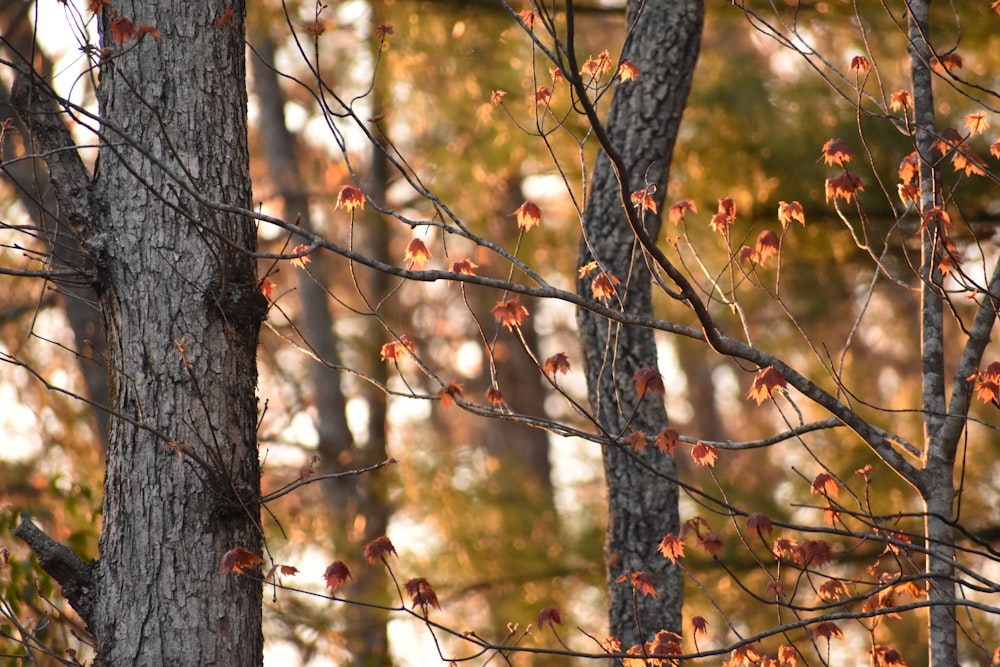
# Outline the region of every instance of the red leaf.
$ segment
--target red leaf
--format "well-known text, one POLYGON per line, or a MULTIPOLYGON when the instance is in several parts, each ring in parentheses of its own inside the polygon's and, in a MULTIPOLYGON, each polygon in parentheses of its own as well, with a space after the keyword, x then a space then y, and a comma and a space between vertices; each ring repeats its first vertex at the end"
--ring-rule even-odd
POLYGON ((647 446, 647 437, 645 433, 641 431, 634 431, 624 438, 623 441, 631 447, 634 452, 640 452, 647 446))
POLYGON ((1000 159, 1000 140, 990 145, 989 151, 992 156, 997 159, 1000 159))
POLYGON ((570 363, 567 355, 563 352, 559 352, 545 360, 543 367, 543 372, 547 375, 554 375, 558 373, 567 374, 570 369, 570 363))
POLYGON ((519 12, 518 11, 518 16, 525 25, 530 29, 532 29, 540 17, 535 11, 529 10, 524 10, 519 12))
POLYGON ((747 397, 755 400, 758 406, 771 397, 781 389, 787 386, 787 383, 783 376, 770 365, 758 371, 748 392, 747 397))
POLYGON ((431 256, 431 254, 422 240, 418 238, 413 238, 408 245, 404 257, 404 262, 410 263, 418 269, 422 269, 431 256))
POLYGON ((668 533, 660 542, 657 549, 666 559, 670 560, 672 564, 684 556, 684 541, 674 533, 668 533))
POLYGON ((857 175, 849 172, 845 172, 838 176, 827 180, 825 185, 827 202, 838 197, 843 198, 848 204, 857 192, 864 191, 863 183, 857 175))
POLYGON ((798 544, 796 540, 792 538, 779 538, 773 543, 772 552, 778 559, 794 552, 798 548, 798 544))
POLYGON ((713 532, 711 532, 699 538, 699 545, 713 558, 717 558, 724 546, 724 537, 720 534, 713 532))
POLYGON ((904 157, 899 166, 898 173, 903 184, 912 184, 919 173, 919 157, 918 152, 914 151, 904 157))
POLYGON ((461 398, 463 394, 462 389, 462 385, 454 381, 451 381, 438 392, 443 408, 450 408, 454 401, 461 398))
POLYGON ((496 106, 502 104, 502 98, 507 94, 506 91, 500 90, 492 90, 490 100, 492 105, 496 106))
POLYGON ((777 654, 779 662, 783 667, 796 667, 798 662, 798 655, 797 651, 794 647, 786 645, 779 646, 777 654))
POLYGON ((707 635, 708 627, 709 624, 705 618, 701 616, 693 616, 690 622, 693 637, 697 638, 699 634, 704 636, 707 635))
POLYGON ((657 598, 657 593, 655 583, 652 577, 648 572, 641 571, 631 573, 631 582, 637 591, 642 593, 647 597, 657 598))
POLYGON ((952 52, 931 59, 931 65, 934 70, 941 72, 949 72, 953 69, 963 68, 964 63, 963 58, 959 54, 952 52))
POLYGON ((901 89, 892 93, 890 97, 890 109, 897 112, 904 109, 912 108, 912 97, 909 91, 901 89))
POLYGON ((307 264, 311 263, 311 253, 310 246, 305 244, 300 244, 292 249, 292 255, 291 264, 299 268, 305 269, 307 264))
POLYGON ((713 467, 717 459, 717 455, 716 448, 712 445, 704 443, 699 441, 692 449, 691 455, 696 464, 710 468, 713 467))
POLYGON ((783 229, 793 221, 797 221, 803 226, 805 226, 805 218, 803 206, 797 201, 787 202, 783 201, 779 201, 778 214, 778 218, 782 225, 783 229))
POLYGON ((665 395, 665 390, 662 378, 658 370, 650 366, 646 366, 638 370, 633 377, 637 398, 641 400, 648 391, 661 396, 665 395))
POLYGON ((336 560, 327 567, 323 576, 326 582, 326 587, 330 589, 332 593, 336 593, 339 588, 344 585, 351 576, 348 566, 342 560, 336 560))
POLYGON ((452 263, 450 270, 455 273, 470 275, 476 275, 473 269, 478 268, 478 265, 473 262, 469 259, 465 259, 452 263))
POLYGON ((655 441, 658 448, 661 453, 666 453, 673 455, 679 440, 679 435, 675 429, 667 427, 662 429, 657 436, 655 441))
POLYGON ((490 405, 494 407, 502 407, 505 403, 505 399, 501 391, 496 386, 490 386, 486 392, 486 398, 490 405))
POLYGON ((413 607, 420 606, 425 615, 429 607, 434 607, 440 610, 440 606, 436 595, 428 581, 424 578, 415 578, 407 581, 404 585, 407 594, 410 595, 413 607))
POLYGON ((235 9, 232 7, 226 7, 221 15, 214 21, 214 25, 216 28, 220 28, 228 24, 235 15, 235 9))
POLYGON ((769 258, 778 254, 780 249, 780 241, 777 235, 771 230, 764 230, 758 236, 754 252, 758 262, 762 264, 769 258))
POLYGON ((719 200, 718 211, 713 217, 710 222, 710 228, 714 231, 724 234, 735 221, 736 210, 734 201, 729 197, 725 197, 719 200))
POLYGON ((818 624, 813 630, 813 635, 816 637, 821 637, 825 639, 829 642, 832 639, 844 639, 844 636, 837 626, 837 625, 830 621, 826 621, 818 624))
POLYGON ((227 575, 233 573, 242 574, 246 570, 253 568, 263 563, 263 559, 255 554, 241 547, 235 547, 224 554, 222 561, 222 572, 227 575))
POLYGON ((261 281, 260 286, 260 290, 263 295, 267 300, 271 300, 272 293, 275 286, 273 282, 266 278, 261 281))
POLYGON ((122 44, 131 38, 135 35, 135 26, 129 19, 123 16, 119 16, 111 20, 110 27, 113 39, 118 43, 122 44))
POLYGON ((541 215, 539 207, 531 201, 526 201, 510 215, 516 216, 518 228, 526 232, 530 230, 531 228, 540 224, 541 215))
POLYGON ((870 70, 870 64, 867 58, 863 56, 855 56, 851 59, 850 66, 850 70, 856 72, 857 74, 866 73, 870 70))
MULTIPOLYGON (((678 634, 667 630, 659 630, 655 636, 654 642, 646 644, 648 653, 652 655, 677 655, 683 653, 682 637, 678 634)), ((648 664, 644 659, 640 664, 648 664)), ((656 664, 653 660, 649 663, 656 664)))
POLYGON ((597 276, 592 279, 591 287, 594 298, 602 300, 608 299, 617 294, 615 286, 621 283, 612 273, 601 271, 597 276))
POLYGON ((411 354, 414 350, 414 344, 405 336, 400 336, 399 340, 385 343, 382 347, 380 353, 380 359, 383 361, 390 361, 397 362, 404 357, 408 350, 411 354))
POLYGON ((657 211, 657 206, 651 192, 647 189, 642 189, 631 193, 630 198, 632 205, 638 210, 647 210, 655 214, 657 211))
POLYGON ((375 37, 380 40, 384 40, 387 36, 394 35, 395 33, 393 24, 380 24, 375 27, 374 32, 375 37))
POLYGON ((850 594, 846 582, 839 579, 829 579, 821 584, 817 590, 818 597, 822 600, 831 601, 838 601, 844 596, 850 594))
POLYGON ((512 299, 497 302, 491 311, 496 321, 502 324, 511 331, 520 327, 529 314, 527 308, 521 303, 519 298, 516 297, 512 299))
POLYGON ((549 606, 540 610, 537 619, 537 625, 539 628, 543 628, 548 625, 554 628, 556 624, 561 625, 562 623, 561 613, 558 607, 553 606, 549 606))
POLYGON ((834 138, 827 141, 823 146, 821 155, 821 159, 828 165, 835 165, 843 166, 852 160, 853 156, 846 142, 838 138, 834 138))
POLYGON ((755 512, 749 514, 747 518, 747 530, 755 532, 761 537, 766 532, 769 536, 773 529, 772 522, 764 513, 755 512))
POLYGON ((796 549, 793 555, 794 561, 803 567, 820 567, 830 561, 830 546, 827 542, 820 540, 804 540, 796 549))
POLYGON ((365 196, 359 188, 347 185, 342 187, 338 194, 336 205, 338 209, 352 210, 356 208, 364 209, 364 204, 366 200, 365 196))
POLYGON ((140 42, 147 33, 156 41, 160 41, 162 35, 158 29, 148 24, 140 24, 137 30, 136 37, 140 42))
POLYGON ((814 479, 811 486, 811 493, 836 498, 838 497, 839 490, 839 486, 835 478, 828 473, 823 472, 817 475, 814 479))
POLYGON ((536 105, 549 105, 552 95, 551 91, 548 87, 542 86, 537 88, 534 97, 536 105))
POLYGON ((388 536, 382 536, 373 540, 366 545, 364 549, 364 555, 370 567, 376 560, 383 557, 388 554, 398 555, 388 536))
POLYGON ((697 213, 697 209, 693 200, 689 199, 687 199, 676 202, 668 208, 668 218, 671 223, 677 225, 684 220, 685 212, 689 210, 693 213, 697 213))

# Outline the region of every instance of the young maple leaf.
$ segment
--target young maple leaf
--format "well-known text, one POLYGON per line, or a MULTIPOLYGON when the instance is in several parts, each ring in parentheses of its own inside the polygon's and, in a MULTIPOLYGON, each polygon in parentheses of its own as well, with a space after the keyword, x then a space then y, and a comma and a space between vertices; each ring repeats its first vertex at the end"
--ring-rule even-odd
POLYGON ((876 644, 870 649, 869 654, 871 657, 871 662, 874 667, 906 667, 906 663, 898 651, 890 647, 876 644))
POLYGON ((146 24, 140 24, 137 30, 136 36, 138 41, 142 41, 143 37, 148 34, 156 41, 161 41, 162 36, 159 30, 153 26, 146 24))
POLYGON ((696 639, 698 635, 707 636, 708 628, 709 624, 705 618, 701 616, 693 616, 690 622, 692 633, 692 637, 696 639))
POLYGON ((540 224, 541 215, 539 207, 531 201, 526 201, 510 215, 516 217, 518 228, 526 232, 531 230, 531 228, 540 224))
POLYGON ((725 539, 720 533, 711 532, 699 538, 699 544, 714 560, 720 554, 724 546, 725 539))
POLYGON ((605 300, 609 299, 617 294, 616 285, 621 283, 611 272, 601 271, 591 282, 591 288, 594 298, 600 300, 605 300))
POLYGON ((838 601, 844 596, 850 594, 846 582, 839 579, 829 579, 819 586, 817 590, 817 594, 820 600, 829 601, 838 601))
POLYGON ((813 630, 813 635, 817 637, 825 638, 828 642, 832 639, 844 639, 844 636, 836 624, 830 621, 826 621, 818 624, 813 630))
POLYGON ((863 56, 854 56, 851 60, 849 70, 858 73, 856 74, 866 73, 870 71, 871 66, 867 58, 863 56))
POLYGON ((405 253, 404 262, 411 263, 416 269, 422 269, 431 256, 431 254, 423 241, 418 238, 413 238, 408 245, 405 253))
POLYGON ((119 44, 123 44, 135 35, 135 26, 129 19, 123 16, 119 16, 111 20, 110 27, 113 39, 119 44))
POLYGON ((778 212, 778 218, 784 230, 792 221, 797 221, 803 226, 805 226, 805 218, 803 206, 797 201, 787 202, 783 201, 779 201, 778 212))
POLYGON ((909 203, 910 204, 916 205, 920 195, 919 188, 916 183, 907 183, 909 184, 897 183, 897 189, 900 200, 905 204, 909 203))
POLYGON ((768 259, 779 254, 780 246, 780 241, 778 236, 771 230, 764 230, 758 235, 754 251, 757 261, 761 264, 765 263, 768 259))
POLYGON ((667 453, 673 455, 679 440, 679 434, 675 429, 668 427, 661 429, 655 440, 658 450, 662 453, 667 453))
POLYGON ((632 192, 630 196, 631 203, 638 210, 647 210, 654 214, 657 213, 657 205, 649 189, 643 189, 632 192))
POLYGON ((612 65, 609 53, 606 49, 595 58, 590 56, 583 66, 580 72, 588 75, 593 78, 599 78, 610 71, 612 65))
POLYGON ((626 60, 620 64, 616 75, 622 83, 633 80, 638 76, 638 69, 634 62, 626 60))
POLYGON ((292 249, 292 255, 291 264, 296 267, 306 269, 307 264, 311 263, 311 253, 310 246, 305 244, 300 244, 292 249))
POLYGON ((717 213, 713 217, 710 222, 710 228, 714 231, 724 234, 735 221, 736 211, 735 203, 733 199, 729 197, 724 197, 719 200, 717 213))
POLYGON ((641 452, 646 446, 648 442, 647 435, 641 431, 634 431, 623 439, 623 442, 631 447, 634 452, 641 452))
POLYGON ((326 569, 323 573, 323 577, 326 581, 326 587, 329 588, 331 593, 336 593, 339 588, 344 585, 351 576, 351 572, 344 561, 340 560, 334 560, 326 569))
POLYGON ((648 391, 661 396, 665 395, 665 388, 663 382, 662 377, 657 369, 650 366, 645 366, 636 371, 633 377, 637 397, 640 401, 648 391))
POLYGON ((266 581, 280 581, 281 576, 293 576, 298 573, 298 569, 293 566, 278 564, 274 564, 269 570, 263 579, 266 581))
POLYGON ((492 105, 496 106, 502 104, 502 98, 507 94, 506 91, 497 89, 491 92, 490 100, 492 105))
POLYGON ((555 85, 561 81, 563 81, 565 77, 561 68, 557 66, 553 66, 548 68, 549 73, 552 81, 552 84, 555 85))
POLYGON ((979 112, 966 115, 964 118, 964 125, 967 131, 972 135, 982 134, 991 126, 984 112, 979 112))
POLYGON ((407 351, 414 352, 414 344, 405 336, 400 336, 399 340, 387 342, 382 347, 380 353, 380 359, 383 361, 390 361, 397 362, 404 357, 407 351))
POLYGON ((447 408, 451 407, 455 400, 461 398, 463 394, 462 385, 454 381, 450 381, 447 385, 442 388, 438 393, 443 407, 447 408))
POLYGON ((636 572, 632 572, 630 578, 632 586, 639 592, 643 593, 647 597, 657 598, 657 591, 653 577, 647 572, 641 570, 636 572))
POLYGON ((380 24, 375 27, 374 32, 375 37, 381 41, 390 36, 395 34, 394 26, 391 24, 385 23, 387 24, 380 24))
POLYGON ((775 540, 772 548, 772 552, 776 558, 782 558, 790 553, 794 553, 798 546, 797 541, 793 538, 782 537, 775 540))
POLYGON ((814 479, 811 486, 811 493, 834 498, 837 498, 839 493, 839 486, 835 478, 828 473, 824 472, 818 474, 814 479))
POLYGON ((505 404, 505 399, 501 391, 496 386, 490 386, 486 392, 486 399, 491 406, 499 408, 505 404))
POLYGON ((968 382, 976 379, 975 390, 977 398, 985 403, 992 403, 1000 408, 1000 362, 994 361, 987 366, 986 370, 975 373, 966 378, 968 382))
POLYGON ((747 394, 747 398, 752 398, 759 405, 779 391, 787 386, 787 382, 782 375, 771 366, 768 366, 758 371, 747 394))
POLYGON ((473 269, 478 268, 478 265, 473 262, 469 259, 465 259, 451 263, 450 270, 454 273, 469 275, 476 275, 473 269))
POLYGON ((672 564, 676 563, 679 559, 684 557, 684 542, 680 537, 673 533, 668 533, 660 542, 657 549, 666 559, 670 560, 672 564))
POLYGON ((984 177, 986 162, 966 146, 959 146, 952 156, 952 162, 954 171, 964 171, 966 176, 974 175, 984 177))
MULTIPOLYGON (((656 633, 653 642, 646 644, 647 652, 652 655, 677 655, 683 653, 682 636, 674 632, 666 630, 661 630, 656 633)), ((655 661, 655 658, 652 664, 664 664, 663 661, 655 661)), ((644 659, 641 664, 648 664, 644 659)))
POLYGON ((263 295, 266 299, 270 301, 273 290, 275 286, 273 282, 266 278, 264 278, 260 283, 260 290, 263 295))
POLYGON ((707 467, 712 468, 717 460, 717 453, 716 448, 712 445, 699 441, 692 449, 691 454, 692 458, 696 464, 707 467))
POLYGON ((1000 159, 1000 140, 990 145, 989 151, 992 156, 997 159, 1000 159))
POLYGON ((765 596, 769 599, 780 600, 783 595, 783 586, 779 580, 770 580, 765 588, 765 596))
POLYGON ((404 583, 404 587, 408 595, 410 595, 412 604, 415 609, 418 605, 426 616, 429 607, 434 607, 440 610, 440 606, 436 595, 428 581, 424 578, 413 578, 404 583))
POLYGON ((966 139, 957 129, 950 127, 942 129, 939 134, 939 138, 935 141, 934 146, 941 156, 945 156, 950 152, 964 143, 966 139))
POLYGON ((565 352, 559 352, 545 360, 543 367, 543 371, 546 375, 550 375, 554 377, 557 373, 561 373, 565 374, 569 372, 570 368, 570 363, 568 357, 565 352))
POLYGON ((747 246, 742 246, 739 251, 737 256, 740 263, 745 263, 756 264, 760 261, 757 253, 754 249, 747 246))
POLYGON ((537 88, 534 97, 536 106, 541 105, 547 106, 551 103, 552 92, 548 87, 542 86, 537 88))
POLYGON ((533 29, 540 17, 535 11, 529 10, 524 10, 519 12, 518 11, 518 16, 522 23, 530 29, 533 29))
POLYGON ((912 184, 919 173, 919 157, 918 152, 914 151, 904 157, 899 166, 898 173, 903 184, 912 184))
POLYGON ((512 331, 516 328, 519 328, 529 315, 527 308, 521 303, 519 297, 515 297, 511 299, 497 302, 491 310, 496 322, 503 324, 508 330, 512 331))
POLYGON ((798 661, 798 652, 794 647, 786 645, 780 645, 777 652, 778 661, 782 667, 797 667, 798 661))
POLYGON ((909 91, 901 89, 892 93, 890 96, 890 109, 897 112, 901 110, 912 108, 912 97, 909 91))
POLYGON ((380 536, 367 544, 364 548, 364 555, 369 566, 373 565, 376 560, 384 557, 389 554, 398 555, 393 545, 387 536, 380 536))
POLYGON ((668 210, 668 220, 676 226, 684 219, 686 211, 690 211, 693 213, 697 213, 697 209, 694 201, 690 199, 686 199, 673 203, 668 210))
POLYGON ((542 628, 548 625, 554 628, 555 625, 561 625, 563 622, 561 616, 561 612, 558 607, 553 606, 549 606, 540 610, 540 611, 537 617, 537 627, 542 628))
POLYGON ((305 25, 307 33, 314 38, 322 35, 326 30, 325 22, 317 19, 305 25))
POLYGON ((954 52, 931 58, 931 67, 940 73, 947 73, 954 69, 961 69, 964 65, 964 59, 958 54, 954 52))
POLYGON ((263 559, 255 554, 241 547, 235 547, 224 554, 222 561, 222 572, 227 575, 231 573, 242 574, 246 571, 263 563, 263 559))
POLYGON ((747 515, 746 526, 748 531, 756 532, 758 536, 763 537, 763 533, 771 534, 773 527, 771 520, 764 513, 754 512, 747 515))
POLYGON ((842 139, 836 138, 831 138, 822 147, 821 159, 829 166, 836 165, 843 166, 852 160, 853 155, 846 143, 842 139))
POLYGON ((364 205, 366 198, 362 191, 358 188, 353 186, 345 185, 339 191, 336 203, 336 209, 352 210, 356 208, 364 209, 364 205))
POLYGON ((804 540, 795 550, 793 554, 793 558, 796 563, 803 567, 821 567, 829 561, 831 552, 829 543, 821 540, 804 540))
POLYGON ((940 230, 949 227, 951 223, 949 214, 940 206, 936 206, 923 213, 920 229, 922 231, 927 228, 932 228, 940 230))

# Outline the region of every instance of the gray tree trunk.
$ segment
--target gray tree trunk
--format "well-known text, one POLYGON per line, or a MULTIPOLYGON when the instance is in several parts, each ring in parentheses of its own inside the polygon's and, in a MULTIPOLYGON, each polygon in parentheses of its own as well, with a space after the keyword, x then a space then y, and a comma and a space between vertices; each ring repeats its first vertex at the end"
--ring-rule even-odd
MULTIPOLYGON (((107 334, 111 416, 100 555, 96 564, 69 568, 56 576, 96 637, 97 665, 179 664, 248 666, 262 663, 261 586, 250 578, 224 575, 220 566, 224 553, 235 546, 261 553, 259 507, 260 475, 256 439, 256 349, 259 324, 266 305, 258 289, 255 261, 256 230, 252 220, 204 207, 205 200, 250 209, 251 203, 247 147, 243 4, 213 0, 198 2, 117 2, 113 10, 137 26, 152 25, 162 36, 116 42, 111 30, 112 11, 103 9, 99 97, 102 134, 98 168, 91 180, 75 153, 55 152, 48 162, 63 207, 82 235, 92 263, 107 334), (237 11, 226 24, 215 25, 229 4, 237 11)), ((66 141, 45 114, 29 114, 34 137, 48 148, 66 141)), ((46 98, 43 85, 22 81, 21 97, 40 107, 46 98)))
MULTIPOLYGON (((596 260, 621 281, 618 291, 626 311, 651 316, 650 276, 622 208, 630 193, 654 184, 654 198, 661 211, 672 153, 698 53, 703 20, 703 6, 700 0, 657 0, 630 4, 628 13, 629 37, 622 57, 635 63, 639 72, 637 80, 617 86, 606 126, 611 142, 626 166, 622 184, 605 153, 598 158, 584 225, 580 265, 596 260)), ((670 477, 676 475, 673 459, 649 446, 641 454, 632 454, 625 445, 615 444, 605 447, 604 458, 608 495, 608 524, 605 548, 609 593, 610 631, 626 647, 648 640, 661 628, 680 632, 683 585, 682 574, 657 552, 657 545, 666 533, 679 531, 677 487, 667 479, 649 473, 647 465, 670 477), (658 597, 639 595, 635 603, 629 582, 615 583, 621 575, 643 570, 653 576, 658 597)), ((659 396, 647 394, 629 422, 637 401, 632 377, 642 366, 657 366, 656 342, 650 329, 619 326, 581 309, 578 319, 584 350, 590 402, 604 429, 610 434, 627 436, 626 425, 654 436, 669 423, 659 396)), ((658 216, 646 214, 647 232, 655 238, 661 225, 658 216)), ((584 277, 577 286, 581 293, 590 296, 590 280, 584 277)))

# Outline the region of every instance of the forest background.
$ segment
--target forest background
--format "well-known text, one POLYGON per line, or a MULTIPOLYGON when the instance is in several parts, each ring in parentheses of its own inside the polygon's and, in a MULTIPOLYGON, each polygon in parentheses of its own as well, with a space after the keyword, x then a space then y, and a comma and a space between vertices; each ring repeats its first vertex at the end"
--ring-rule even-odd
MULTIPOLYGON (((261 263, 271 303, 259 351, 261 412, 259 434, 265 493, 316 474, 394 463, 363 474, 305 486, 274 500, 264 523, 272 559, 299 568, 285 583, 320 593, 327 589, 322 573, 334 558, 356 563, 341 593, 348 598, 392 605, 393 588, 383 572, 365 567, 361 550, 382 534, 391 537, 401 568, 432 580, 443 624, 530 646, 557 646, 541 627, 522 635, 545 607, 562 609, 561 637, 576 652, 599 649, 577 626, 602 639, 607 632, 604 552, 606 505, 600 447, 565 433, 588 427, 572 404, 586 405, 587 393, 573 307, 563 303, 525 300, 531 316, 512 329, 493 319, 498 295, 445 283, 401 284, 332 256, 318 253, 261 263), (461 383, 461 395, 480 397, 499 385, 510 411, 570 426, 563 433, 449 407, 447 391, 435 403, 405 396, 418 367, 391 345, 403 335, 437 375, 461 383), (571 367, 552 392, 525 349, 544 361, 565 351, 571 367), (378 321, 365 315, 363 293, 386 301, 378 321)), ((782 239, 781 302, 764 290, 749 291, 740 307, 754 314, 755 330, 801 371, 822 375, 826 358, 837 359, 839 385, 856 389, 903 433, 919 441, 920 374, 916 298, 904 288, 866 303, 863 327, 855 319, 873 277, 871 258, 824 188, 833 171, 820 157, 827 140, 843 137, 884 182, 894 183, 909 140, 863 116, 799 55, 756 28, 740 8, 708 2, 701 49, 666 188, 668 200, 694 202, 685 228, 665 226, 666 245, 698 247, 697 262, 717 266, 775 222, 780 202, 797 200, 809 222, 782 239), (715 203, 726 196, 740 213, 732 244, 719 244, 708 224, 715 203)), ((468 224, 570 290, 577 279, 578 220, 564 183, 583 183, 598 147, 592 139, 554 170, 548 149, 531 130, 542 83, 558 90, 511 13, 490 3, 394 1, 287 6, 300 39, 323 44, 318 66, 332 87, 360 97, 359 114, 405 158, 424 186, 468 224), (516 214, 526 199, 539 205, 543 224, 522 234, 516 214), (502 106, 490 98, 498 89, 508 92, 502 106)), ((39 636, 58 652, 88 650, 66 604, 12 533, 23 508, 77 553, 97 557, 106 416, 75 396, 102 404, 88 343, 75 334, 88 318, 71 290, 4 274, 0 348, 6 360, 0 391, 3 402, 0 543, 11 553, 2 578, 12 618, 50 619, 39 636)), ((434 208, 388 171, 359 132, 332 133, 303 80, 309 79, 281 6, 252 2, 248 17, 251 161, 255 206, 380 257, 420 261, 419 238, 444 268, 446 248, 387 224, 370 204, 348 227, 338 197, 359 173, 367 199, 415 218, 433 217, 434 208)), ((886 513, 920 512, 913 492, 843 428, 763 449, 725 451, 711 471, 687 454, 676 457, 681 480, 724 489, 733 503, 789 523, 825 510, 814 485, 821 457, 886 513), (859 485, 869 464, 875 484, 859 485)), ((419 618, 268 589, 264 614, 269 660, 321 666, 386 651, 395 664, 429 664, 439 653, 419 618)), ((703 442, 753 442, 784 428, 787 413, 748 398, 752 370, 688 340, 657 338, 666 409, 677 432, 703 442)), ((686 554, 686 619, 710 619, 698 649, 730 643, 727 625, 747 631, 775 624, 774 612, 742 588, 764 590, 754 558, 733 541, 686 554)), ((846 73, 854 56, 873 53, 896 27, 877 2, 797 2, 814 50, 846 73)), ((995 406, 976 405, 961 475, 963 525, 988 545, 998 538, 995 406)), ((951 7, 941 6, 942 40, 960 38, 964 74, 995 90, 1000 17, 983 1, 962 6, 959 31, 951 7)), ((995 183, 972 172, 954 170, 970 260, 988 267, 997 253, 991 230, 1000 214, 995 183)), ((622 6, 576 7, 581 54, 618 53, 627 33, 622 6)), ((94 106, 72 30, 39 41, 68 96, 84 107, 94 106)), ((33 214, 6 180, 0 192, 6 267, 33 253, 15 233, 33 214)), ((912 649, 927 632, 920 616, 885 620, 879 643, 912 649)), ((978 109, 961 90, 944 88, 935 103, 945 125, 959 126, 978 109)), ((872 229, 889 228, 899 213, 868 177, 863 213, 872 229)), ((5 38, 34 32, 31 10, 16 17, 13 2, 5 7, 5 38)), ((870 632, 856 628, 842 644, 841 662, 866 654, 870 632)), ((881 77, 901 77, 908 55, 899 45, 878 62, 881 77)), ((49 2, 45 21, 87 22, 87 10, 49 2)), ((975 623, 978 646, 1000 645, 998 621, 989 615, 975 623)), ((262 250, 289 254, 288 235, 261 226, 262 250)), ((684 520, 706 513, 696 492, 680 497, 684 520)), ((563 157, 577 146, 554 133, 550 151, 563 157)), ((5 158, 18 140, 13 126, 5 130, 5 158)), ((905 254, 895 248, 880 258, 905 263, 905 254)), ((461 651, 462 639, 450 638, 443 653, 461 651)), ((920 665, 925 647, 905 656, 920 665)), ((857 563, 879 555, 859 548, 857 563)), ((969 140, 986 156, 988 142, 969 140)), ((12 639, 0 651, 18 653, 12 639)), ((529 665, 530 654, 509 659, 529 665)))

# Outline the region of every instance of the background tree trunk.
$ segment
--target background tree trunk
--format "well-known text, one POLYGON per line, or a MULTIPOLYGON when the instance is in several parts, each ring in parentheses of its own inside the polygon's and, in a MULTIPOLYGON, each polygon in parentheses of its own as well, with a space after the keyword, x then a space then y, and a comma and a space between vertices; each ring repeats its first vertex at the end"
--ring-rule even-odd
MULTIPOLYGON (((622 281, 618 293, 626 311, 652 315, 649 272, 623 212, 622 201, 633 191, 653 186, 659 211, 662 205, 672 153, 698 53, 704 10, 700 0, 658 0, 629 6, 628 23, 632 27, 622 58, 636 63, 640 75, 635 81, 617 86, 607 122, 608 135, 627 165, 629 182, 619 183, 607 155, 599 156, 585 219, 579 265, 595 260, 622 281)), ((657 553, 657 545, 666 533, 679 531, 677 487, 665 479, 676 475, 673 459, 650 446, 637 455, 616 443, 603 450, 608 493, 608 525, 605 545, 611 634, 621 640, 624 648, 649 639, 661 628, 680 632, 683 583, 680 571, 657 553), (615 583, 621 575, 644 570, 654 577, 658 597, 639 596, 634 605, 630 583, 615 583), (659 470, 665 477, 651 475, 646 465, 659 470)), ((628 435, 627 427, 654 436, 669 423, 662 401, 656 395, 646 395, 629 421, 636 404, 633 376, 641 367, 658 365, 655 343, 651 329, 619 326, 581 309, 578 319, 585 356, 590 402, 604 429, 612 435, 628 435)), ((646 215, 647 230, 654 239, 660 227, 658 217, 646 215)), ((590 278, 582 278, 577 287, 582 294, 590 295, 590 278)))
POLYGON ((259 323, 267 309, 256 280, 254 224, 247 218, 222 213, 201 204, 206 200, 249 209, 251 203, 247 148, 245 72, 242 3, 228 22, 217 26, 227 3, 133 2, 103 10, 99 97, 102 133, 98 172, 90 179, 77 155, 68 150, 68 134, 39 108, 50 94, 39 80, 23 82, 13 99, 32 102, 32 135, 50 151, 49 168, 63 208, 84 237, 84 248, 96 266, 99 297, 107 334, 111 417, 100 555, 97 565, 84 567, 63 555, 69 574, 53 572, 95 635, 98 665, 158 664, 167 659, 178 664, 251 665, 262 663, 261 588, 252 578, 223 575, 220 566, 225 551, 238 546, 260 554, 259 469, 256 442, 256 348, 259 323), (121 18, 159 30, 159 37, 114 39, 111 21, 121 18))

